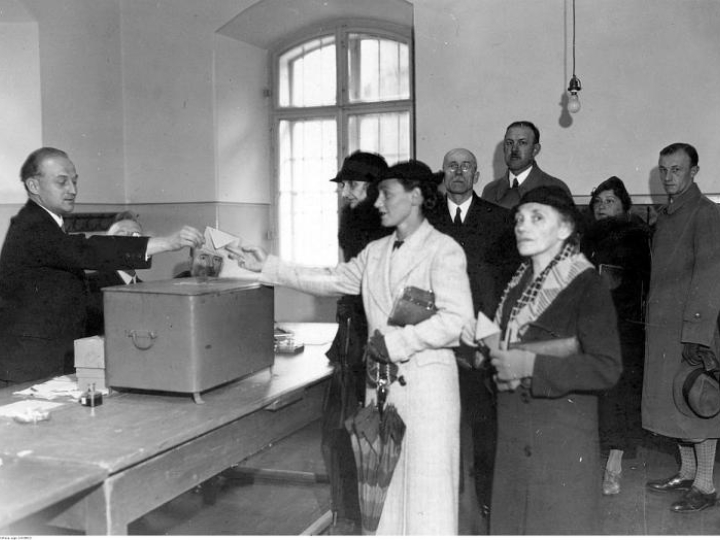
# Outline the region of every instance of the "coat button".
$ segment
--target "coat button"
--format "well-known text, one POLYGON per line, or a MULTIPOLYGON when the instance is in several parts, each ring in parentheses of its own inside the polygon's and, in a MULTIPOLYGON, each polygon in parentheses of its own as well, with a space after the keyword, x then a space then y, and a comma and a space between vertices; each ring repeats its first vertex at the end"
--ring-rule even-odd
POLYGON ((694 316, 696 319, 700 319, 701 318, 701 314, 698 312, 699 313, 695 313, 694 316))
POLYGON ((523 390, 521 393, 521 401, 526 404, 530 403, 530 397, 528 393, 528 392, 523 390))
POLYGON ((526 445, 524 448, 524 452, 526 456, 526 457, 530 457, 532 455, 532 451, 530 445, 526 445))

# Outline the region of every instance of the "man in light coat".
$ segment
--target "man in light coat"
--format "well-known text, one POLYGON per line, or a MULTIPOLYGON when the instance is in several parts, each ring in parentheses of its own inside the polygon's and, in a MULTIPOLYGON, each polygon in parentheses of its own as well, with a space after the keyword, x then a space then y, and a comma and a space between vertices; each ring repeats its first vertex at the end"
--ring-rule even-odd
POLYGON ((497 205, 510 209, 517 205, 523 195, 536 187, 554 185, 562 188, 571 196, 569 188, 563 181, 548 174, 541 170, 535 160, 541 149, 539 129, 531 122, 523 120, 511 123, 506 130, 503 147, 505 162, 508 168, 504 175, 486 185, 482 193, 482 198, 497 205))
POLYGON ((682 497, 671 505, 671 510, 678 512, 696 512, 715 505, 718 499, 713 482, 713 468, 717 440, 720 436, 720 421, 717 417, 708 419, 697 416, 677 402, 673 390, 673 382, 682 362, 702 362, 703 358, 717 358, 720 351, 720 337, 717 324, 720 305, 720 211, 714 203, 702 195, 694 179, 699 170, 697 149, 686 143, 674 143, 661 150, 659 158, 659 174, 669 201, 659 212, 652 247, 652 265, 647 317, 645 366, 642 402, 642 426, 651 432, 677 439, 681 460, 680 471, 672 477, 648 482, 646 488, 659 492, 683 493, 682 497))

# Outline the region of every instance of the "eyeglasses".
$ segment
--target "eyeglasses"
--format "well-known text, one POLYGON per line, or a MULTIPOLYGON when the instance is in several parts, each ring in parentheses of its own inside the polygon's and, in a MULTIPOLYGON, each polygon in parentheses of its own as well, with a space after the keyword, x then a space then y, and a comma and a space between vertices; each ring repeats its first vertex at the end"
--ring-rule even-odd
POLYGON ((456 162, 452 162, 446 167, 453 172, 456 172, 459 168, 463 172, 467 172, 472 170, 475 167, 473 163, 465 161, 460 164, 456 162))
POLYGON ((610 197, 606 199, 603 199, 597 198, 594 203, 594 206, 598 207, 601 206, 611 206, 617 203, 618 201, 616 198, 610 197))

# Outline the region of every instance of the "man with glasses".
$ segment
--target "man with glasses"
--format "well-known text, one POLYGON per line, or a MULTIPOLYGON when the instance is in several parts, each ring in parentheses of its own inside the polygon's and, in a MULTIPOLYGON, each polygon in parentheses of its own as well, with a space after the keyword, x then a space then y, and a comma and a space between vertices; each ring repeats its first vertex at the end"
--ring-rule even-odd
MULTIPOLYGON (((473 190, 480 178, 475 155, 467 149, 456 148, 446 153, 443 162, 443 182, 445 196, 429 219, 438 230, 454 238, 463 248, 465 252, 475 315, 480 311, 492 319, 505 285, 520 262, 516 247, 509 210, 481 199, 473 190)), ((463 347, 456 350, 456 356, 461 367, 460 378, 461 397, 464 419, 471 428, 473 436, 473 470, 476 492, 483 516, 487 518, 490 507, 491 488, 496 438, 496 422, 495 397, 490 389, 493 385, 486 366, 474 368, 474 350, 463 347)))
POLYGON ((535 160, 541 149, 539 129, 531 122, 527 121, 517 121, 510 124, 506 130, 503 146, 505 162, 508 168, 505 174, 487 185, 482 192, 482 198, 505 208, 514 208, 524 194, 533 189, 540 186, 556 185, 562 188, 571 196, 570 188, 561 180, 551 176, 540 169, 535 160))

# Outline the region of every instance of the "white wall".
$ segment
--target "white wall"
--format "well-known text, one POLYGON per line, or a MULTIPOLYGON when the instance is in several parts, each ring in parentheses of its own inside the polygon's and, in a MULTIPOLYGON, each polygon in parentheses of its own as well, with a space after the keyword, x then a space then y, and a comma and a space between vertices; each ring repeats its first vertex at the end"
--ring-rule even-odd
POLYGON ((581 111, 571 117, 562 113, 560 101, 572 73, 572 0, 414 0, 415 12, 418 157, 439 168, 445 150, 457 146, 466 146, 478 154, 482 184, 500 175, 504 168, 499 148, 506 126, 515 119, 530 119, 541 129, 542 151, 537 160, 543 169, 566 180, 576 195, 588 195, 592 187, 613 174, 625 179, 632 194, 661 193, 659 185, 650 183, 660 149, 670 143, 683 140, 698 147, 701 171, 697 179, 701 189, 709 193, 720 193, 720 177, 713 172, 720 168, 720 136, 716 127, 720 122, 720 104, 716 90, 720 82, 720 42, 720 3, 715 0, 576 0, 576 73, 583 83, 581 111))
MULTIPOLYGON (((14 22, 29 23, 29 47, 21 46, 11 26, 0 40, 0 67, 21 76, 0 80, 4 114, 22 114, 28 123, 11 118, 2 128, 2 139, 23 148, 0 148, 0 236, 25 195, 14 183, 22 158, 41 143, 67 149, 80 172, 79 211, 130 206, 144 215, 147 228, 164 235, 181 223, 222 226, 253 242, 266 243, 273 222, 267 103, 261 91, 268 84, 267 49, 225 35, 242 27, 237 16, 258 2, 249 0, 0 0, 0 8, 12 8, 14 22), (26 68, 26 62, 35 56, 37 68, 26 68)), ((716 0, 577 0, 577 74, 582 81, 582 110, 572 117, 562 113, 561 100, 571 74, 571 0, 395 0, 378 5, 413 11, 416 44, 417 156, 437 169, 447 148, 464 145, 477 153, 483 184, 504 170, 499 145, 508 122, 523 118, 535 121, 542 131, 541 167, 569 182, 576 195, 583 195, 613 173, 625 179, 634 196, 660 192, 650 183, 660 147, 682 139, 696 145, 700 154, 699 186, 707 193, 720 195, 719 101, 716 96, 720 81, 720 3, 716 0)), ((288 297, 289 313, 300 306, 301 317, 327 317, 328 306, 288 297)), ((283 9, 306 4, 321 14, 330 0, 284 1, 283 9)), ((185 255, 156 261, 158 274, 166 274, 185 255)), ((336 19, 337 9, 326 10, 336 19)))

